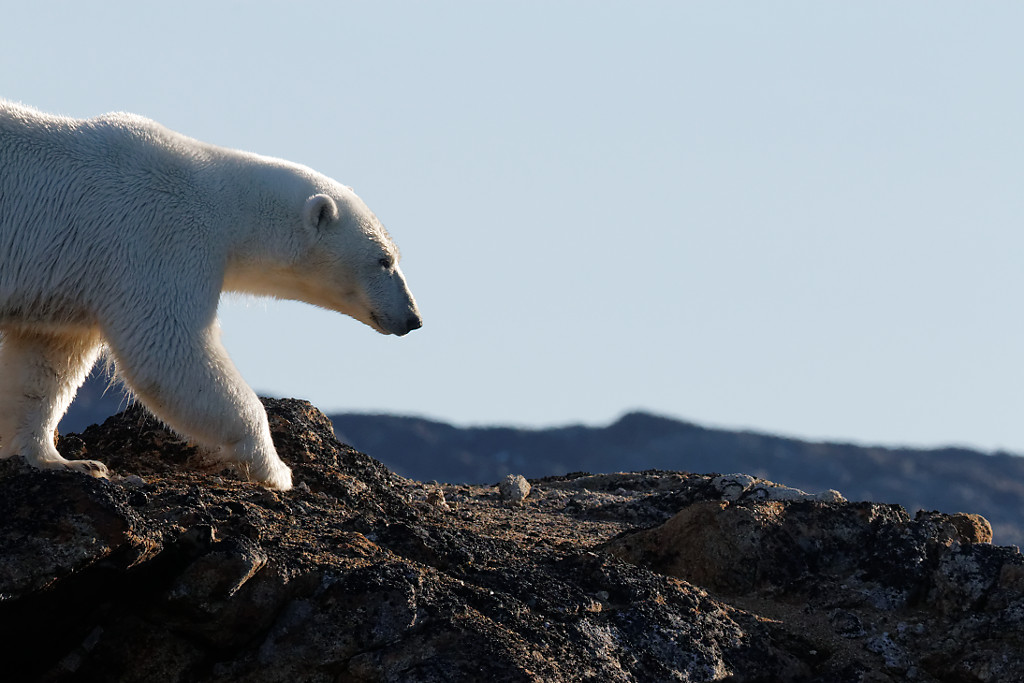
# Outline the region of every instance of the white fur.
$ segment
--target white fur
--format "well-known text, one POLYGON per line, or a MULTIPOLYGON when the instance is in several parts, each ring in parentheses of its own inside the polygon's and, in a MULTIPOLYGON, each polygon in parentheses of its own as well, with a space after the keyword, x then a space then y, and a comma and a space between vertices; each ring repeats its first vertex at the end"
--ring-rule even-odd
POLYGON ((19 454, 38 468, 66 467, 104 476, 107 468, 95 461, 65 461, 54 448, 53 432, 88 372, 106 346, 123 381, 153 413, 174 429, 204 445, 219 448, 224 459, 238 463, 251 479, 282 490, 291 487, 291 472, 275 452, 263 406, 235 369, 219 339, 216 311, 222 289, 299 300, 347 314, 385 334, 404 334, 420 326, 419 312, 397 264, 397 249, 376 217, 350 189, 300 164, 207 145, 176 133, 142 117, 118 113, 83 121, 53 116, 0 100, 0 431, 0 459, 19 454))

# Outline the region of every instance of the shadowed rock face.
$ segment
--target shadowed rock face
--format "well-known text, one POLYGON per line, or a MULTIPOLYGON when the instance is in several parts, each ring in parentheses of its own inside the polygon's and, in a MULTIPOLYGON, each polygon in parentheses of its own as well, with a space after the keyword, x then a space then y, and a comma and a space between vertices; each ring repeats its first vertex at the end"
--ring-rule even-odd
POLYGON ((281 494, 246 484, 134 408, 58 443, 64 455, 102 459, 120 478, 106 482, 71 473, 34 471, 17 459, 0 462, 0 635, 8 680, 251 681, 1012 681, 1024 670, 1024 562, 1016 548, 991 546, 988 522, 974 515, 919 514, 913 519, 899 506, 846 502, 834 492, 814 496, 744 475, 716 476, 661 471, 548 478, 519 486, 525 497, 500 493, 497 487, 427 484, 402 479, 369 457, 335 441, 329 420, 305 402, 266 400, 276 447, 295 472, 297 489, 281 494))

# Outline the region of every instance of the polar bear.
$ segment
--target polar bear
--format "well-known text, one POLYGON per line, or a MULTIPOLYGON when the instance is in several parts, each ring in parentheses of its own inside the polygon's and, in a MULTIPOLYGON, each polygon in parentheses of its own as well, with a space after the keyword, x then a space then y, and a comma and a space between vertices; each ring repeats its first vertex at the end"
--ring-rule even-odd
POLYGON ((399 251, 378 219, 351 189, 306 167, 278 159, 223 148, 193 140, 140 116, 116 113, 85 120, 53 116, 0 99, 0 459, 19 454, 37 468, 69 468, 102 477, 108 472, 100 461, 65 461, 54 448, 54 430, 91 367, 106 348, 119 376, 145 406, 171 428, 219 453, 254 481, 282 491, 292 487, 291 471, 276 454, 263 405, 241 377, 220 341, 216 313, 222 290, 303 301, 351 316, 383 334, 403 335, 422 326, 419 311, 398 265, 399 251))

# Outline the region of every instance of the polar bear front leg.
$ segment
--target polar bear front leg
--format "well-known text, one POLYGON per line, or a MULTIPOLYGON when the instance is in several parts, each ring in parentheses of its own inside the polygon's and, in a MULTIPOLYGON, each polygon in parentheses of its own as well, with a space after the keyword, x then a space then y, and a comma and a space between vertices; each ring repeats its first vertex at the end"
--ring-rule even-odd
POLYGON ((108 334, 108 340, 120 374, 139 399, 160 419, 176 431, 208 447, 219 448, 221 458, 238 464, 249 479, 275 489, 287 490, 292 487, 292 472, 280 459, 272 442, 266 412, 258 398, 241 377, 220 341, 216 322, 192 335, 180 330, 149 330, 138 334, 108 334))
POLYGON ((22 328, 5 329, 0 350, 0 459, 20 455, 32 466, 43 469, 71 469, 97 477, 108 477, 107 469, 101 462, 90 460, 67 460, 58 453, 54 444, 54 434, 57 426, 101 351, 102 343, 98 330, 86 328, 76 332, 44 333, 22 328))

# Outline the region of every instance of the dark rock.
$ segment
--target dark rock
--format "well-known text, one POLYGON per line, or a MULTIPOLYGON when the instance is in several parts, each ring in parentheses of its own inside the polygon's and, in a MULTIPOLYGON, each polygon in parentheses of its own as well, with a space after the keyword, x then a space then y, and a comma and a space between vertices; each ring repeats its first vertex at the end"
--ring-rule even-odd
POLYGON ((129 567, 157 553, 160 548, 160 535, 149 528, 130 506, 128 496, 122 488, 109 482, 62 471, 36 471, 15 459, 0 462, 0 582, 0 599, 8 601, 47 587, 98 563, 129 567))
POLYGON ((329 420, 305 402, 265 400, 276 445, 295 473, 296 489, 282 494, 254 486, 134 408, 59 444, 65 456, 103 460, 115 474, 112 482, 71 473, 35 471, 16 459, 0 462, 0 640, 4 643, 5 680, 90 681, 753 681, 1013 681, 1024 668, 1024 563, 1017 549, 992 546, 989 523, 975 515, 907 514, 900 506, 845 502, 835 492, 813 495, 744 475, 710 476, 663 471, 598 475, 578 474, 533 481, 529 495, 513 506, 493 487, 431 484, 406 480, 334 439, 329 420))

